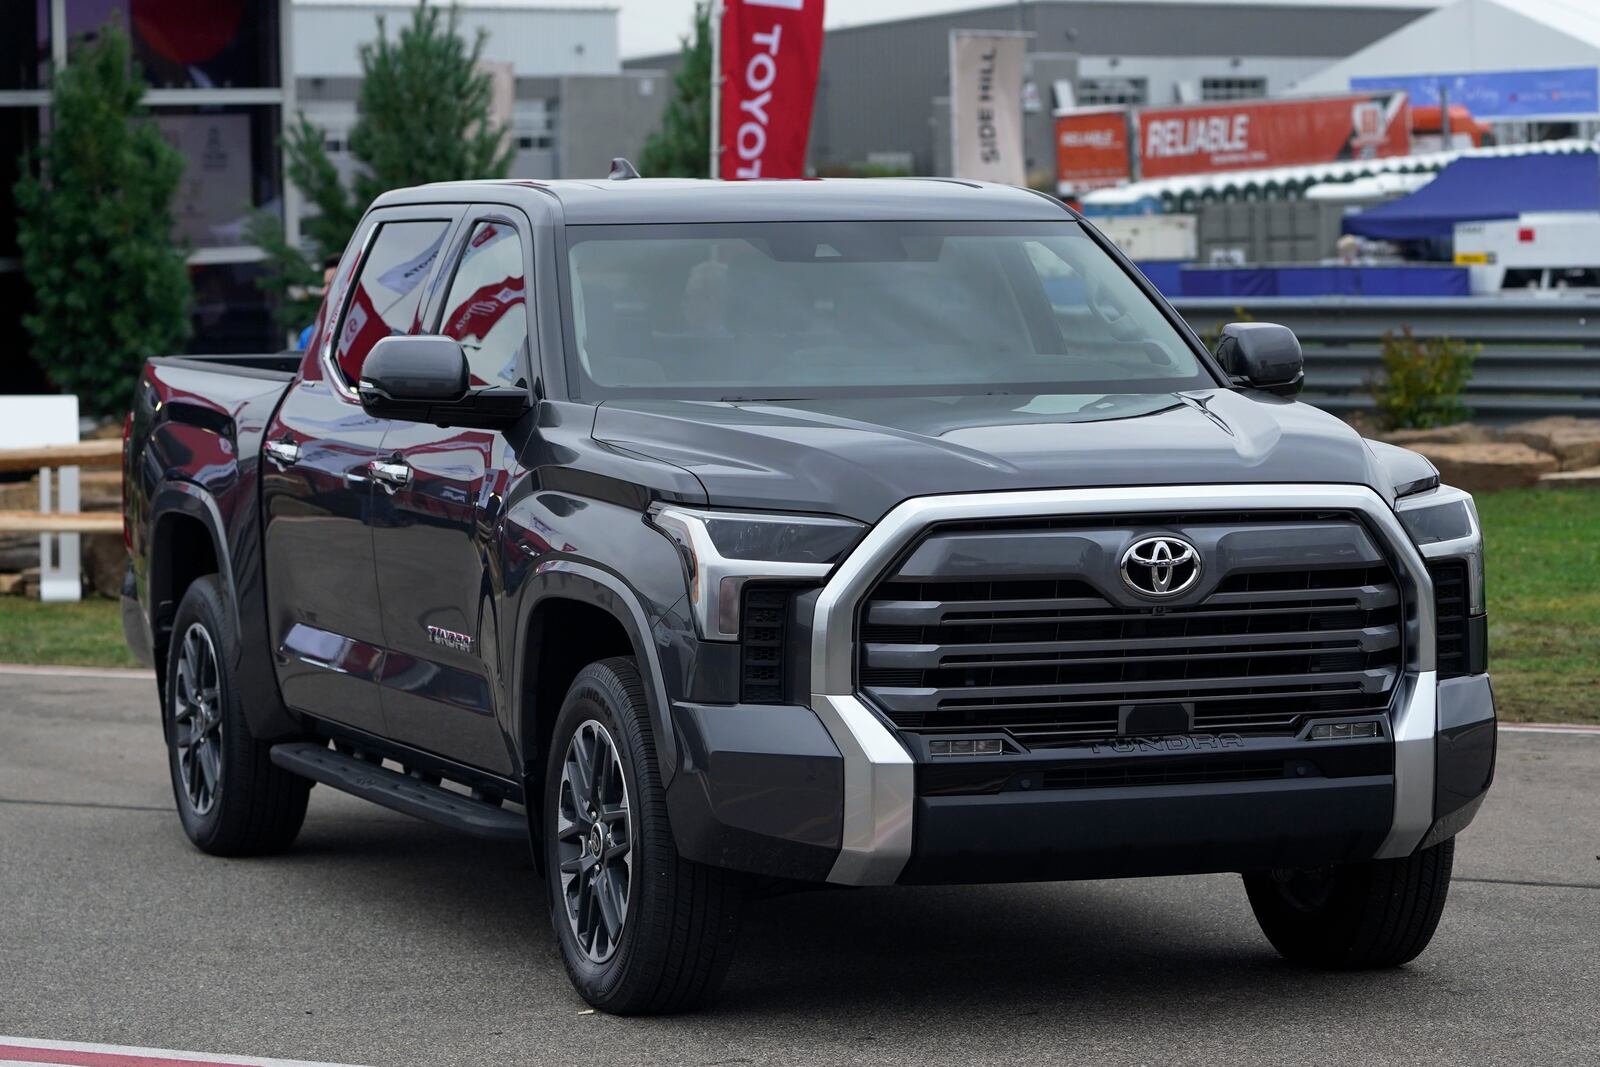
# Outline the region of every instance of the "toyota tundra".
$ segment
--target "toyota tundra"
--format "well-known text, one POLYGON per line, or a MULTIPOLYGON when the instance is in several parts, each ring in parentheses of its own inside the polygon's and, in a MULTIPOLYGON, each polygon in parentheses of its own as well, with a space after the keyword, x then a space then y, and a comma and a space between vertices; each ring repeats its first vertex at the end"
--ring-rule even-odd
POLYGON ((1474 504, 1416 454, 1365 439, 1342 421, 1299 401, 1301 348, 1289 329, 1253 321, 1223 327, 1210 350, 1115 247, 1061 202, 1028 191, 944 179, 726 183, 639 179, 621 165, 614 180, 465 182, 394 191, 373 203, 339 264, 304 354, 155 358, 143 368, 126 431, 126 637, 157 674, 177 812, 192 843, 213 855, 271 854, 294 842, 314 782, 462 831, 532 847, 565 969, 589 1004, 618 1014, 678 1011, 706 1002, 727 970, 744 898, 776 887, 976 883, 1237 872, 1267 940, 1288 960, 1331 969, 1399 966, 1424 950, 1445 905, 1455 837, 1477 813, 1493 774, 1496 718, 1488 679, 1482 543, 1474 504))

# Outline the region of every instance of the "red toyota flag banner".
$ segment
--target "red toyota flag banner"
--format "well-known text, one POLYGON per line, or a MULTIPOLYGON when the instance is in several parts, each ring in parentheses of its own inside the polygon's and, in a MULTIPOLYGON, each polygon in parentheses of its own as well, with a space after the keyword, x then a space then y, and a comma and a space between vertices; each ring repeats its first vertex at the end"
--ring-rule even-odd
POLYGON ((823 39, 824 0, 722 0, 718 41, 720 81, 716 129, 717 175, 725 180, 803 177, 823 39))

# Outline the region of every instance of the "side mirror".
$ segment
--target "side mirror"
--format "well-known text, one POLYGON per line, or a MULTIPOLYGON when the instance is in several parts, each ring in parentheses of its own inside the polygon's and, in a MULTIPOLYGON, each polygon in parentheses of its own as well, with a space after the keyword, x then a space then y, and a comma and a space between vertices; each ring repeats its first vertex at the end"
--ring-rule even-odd
POLYGON ((1249 322, 1226 324, 1216 347, 1215 355, 1225 372, 1239 384, 1284 396, 1297 395, 1303 384, 1303 356, 1300 345, 1292 330, 1278 324, 1249 322))
POLYGON ((394 335, 380 339, 368 354, 362 366, 357 390, 364 410, 380 418, 497 430, 508 429, 529 407, 529 394, 524 388, 471 387, 469 365, 459 342, 444 336, 394 335))

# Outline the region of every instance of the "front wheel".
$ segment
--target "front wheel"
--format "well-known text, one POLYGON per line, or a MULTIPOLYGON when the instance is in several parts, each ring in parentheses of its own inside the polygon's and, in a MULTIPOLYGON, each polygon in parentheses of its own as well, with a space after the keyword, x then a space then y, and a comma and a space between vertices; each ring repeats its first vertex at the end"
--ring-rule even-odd
POLYGON ((688 861, 678 854, 668 820, 642 681, 632 659, 615 658, 588 665, 574 679, 558 716, 547 755, 542 812, 546 881, 552 922, 565 967, 576 990, 593 1007, 616 1014, 649 1014, 681 1011, 700 1006, 714 995, 732 958, 741 902, 738 875, 688 861))
POLYGON ((1334 969, 1389 968, 1410 962, 1426 948, 1437 927, 1447 894, 1453 864, 1454 838, 1406 857, 1310 870, 1292 870, 1245 874, 1244 880, 1252 908, 1265 935, 1281 955, 1290 961, 1334 969))

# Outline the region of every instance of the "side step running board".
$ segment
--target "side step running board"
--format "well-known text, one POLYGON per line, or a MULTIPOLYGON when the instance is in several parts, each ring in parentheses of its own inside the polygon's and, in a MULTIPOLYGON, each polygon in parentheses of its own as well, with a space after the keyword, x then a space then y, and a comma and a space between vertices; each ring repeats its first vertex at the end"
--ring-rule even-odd
POLYGON ((521 814, 491 805, 368 762, 348 756, 315 742, 293 742, 274 745, 270 751, 272 762, 286 770, 419 819, 445 826, 482 838, 511 841, 527 841, 527 822, 521 814))

